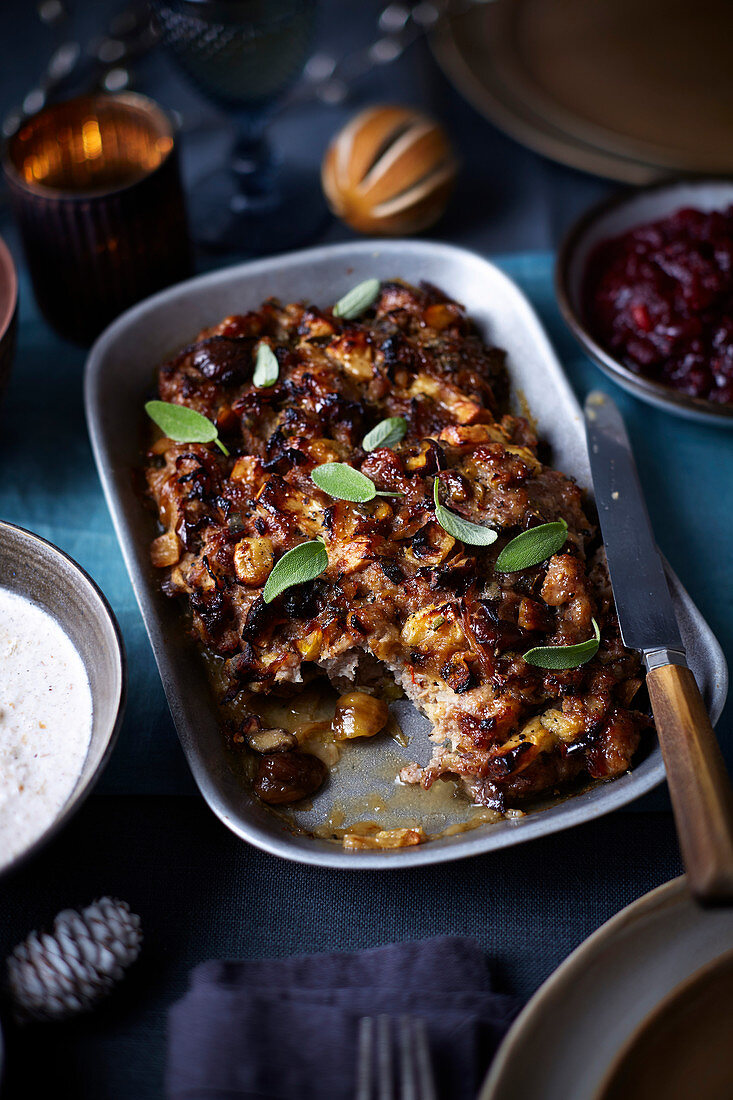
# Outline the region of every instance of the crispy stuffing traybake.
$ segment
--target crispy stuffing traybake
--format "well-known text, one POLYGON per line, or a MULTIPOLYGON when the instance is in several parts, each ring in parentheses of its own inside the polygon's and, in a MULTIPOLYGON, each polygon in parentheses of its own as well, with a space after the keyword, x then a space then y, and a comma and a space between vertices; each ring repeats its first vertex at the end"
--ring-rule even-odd
POLYGON ((627 771, 649 719, 631 706, 642 681, 638 656, 621 645, 601 544, 576 483, 539 460, 537 440, 527 419, 507 414, 508 383, 503 352, 486 346, 462 308, 434 287, 382 282, 373 304, 353 320, 310 304, 266 301, 259 310, 223 319, 158 369, 159 399, 190 407, 214 422, 228 455, 211 443, 185 443, 157 437, 147 455, 146 478, 162 529, 150 551, 166 594, 184 599, 193 636, 218 663, 218 691, 223 705, 238 704, 240 720, 222 722, 231 746, 251 756, 254 791, 267 803, 284 804, 314 793, 326 778, 324 763, 301 746, 296 733, 264 727, 254 704, 261 695, 296 693, 317 676, 327 676, 340 693, 332 728, 341 740, 378 733, 388 721, 385 700, 396 684, 433 723, 434 752, 427 766, 409 765, 400 774, 401 782, 428 787, 444 776, 460 781, 471 801, 506 813, 579 780, 610 778, 627 771), (496 560, 504 547, 525 531, 562 521, 568 526, 562 546, 535 566, 499 572, 496 560), (267 599, 264 585, 285 553, 305 543, 322 543, 328 556, 321 574, 267 599), (315 485, 315 468, 345 463, 369 478, 377 495, 362 503, 342 499, 315 485), (545 668, 531 662, 530 651, 590 644, 595 655, 567 667, 545 668), (498 533, 490 546, 463 541, 452 524, 437 521, 448 509, 453 517, 498 533), (402 439, 367 450, 364 437, 388 417, 401 426, 402 439), (276 375, 256 386, 252 376, 265 345, 276 375))

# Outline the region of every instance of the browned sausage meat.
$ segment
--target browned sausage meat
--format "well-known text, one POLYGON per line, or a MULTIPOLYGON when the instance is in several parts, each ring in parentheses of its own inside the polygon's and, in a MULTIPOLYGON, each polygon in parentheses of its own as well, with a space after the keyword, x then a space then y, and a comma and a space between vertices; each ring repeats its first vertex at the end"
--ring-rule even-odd
MULTIPOLYGON (((147 482, 161 525, 151 553, 166 592, 185 599, 196 639, 224 661, 227 699, 288 690, 319 668, 342 691, 379 693, 379 670, 396 681, 433 722, 436 750, 427 768, 406 768, 402 779, 429 785, 442 774, 460 777, 474 799, 501 808, 519 805, 580 776, 615 776, 628 768, 648 718, 629 708, 640 676, 638 658, 621 644, 596 530, 585 511, 581 492, 572 480, 541 462, 531 425, 506 411, 508 385, 502 351, 485 346, 461 307, 435 289, 385 282, 374 306, 355 322, 336 318, 330 309, 268 301, 257 311, 225 319, 159 369, 159 397, 193 407, 215 421, 231 455, 227 459, 215 446, 156 440, 147 459, 147 482), (494 571, 497 554, 510 539, 532 526, 562 519, 568 524, 567 542, 550 560, 515 574, 494 571), (265 604, 261 593, 274 563, 291 547, 316 538, 324 541, 330 563, 323 574, 265 604), (359 504, 334 499, 314 486, 310 471, 324 462, 347 462, 373 480, 378 490, 399 494, 359 504), (581 667, 546 672, 525 662, 521 655, 536 645, 572 645, 593 636, 592 617, 602 630, 596 657, 581 667), (492 525, 500 537, 492 547, 466 546, 436 522, 432 488, 437 475, 444 504, 471 522, 492 525), (364 452, 363 436, 385 417, 404 417, 408 429, 400 444, 364 452), (257 347, 264 340, 279 360, 276 384, 260 389, 251 381, 257 347)), ((305 762, 297 751, 269 753, 261 760, 255 788, 264 800, 284 802, 313 791, 322 778, 315 757, 305 762)))

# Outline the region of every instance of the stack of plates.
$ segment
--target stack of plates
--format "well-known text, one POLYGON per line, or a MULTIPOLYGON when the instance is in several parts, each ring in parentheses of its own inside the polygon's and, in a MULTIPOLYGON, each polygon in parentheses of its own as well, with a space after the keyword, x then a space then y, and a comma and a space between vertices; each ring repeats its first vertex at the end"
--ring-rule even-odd
POLYGON ((447 75, 480 112, 522 143, 554 159, 596 174, 635 184, 647 183, 666 175, 682 173, 725 173, 733 171, 733 74, 729 45, 733 37, 733 5, 724 0, 567 0, 496 0, 489 4, 475 4, 442 22, 432 45, 447 75))

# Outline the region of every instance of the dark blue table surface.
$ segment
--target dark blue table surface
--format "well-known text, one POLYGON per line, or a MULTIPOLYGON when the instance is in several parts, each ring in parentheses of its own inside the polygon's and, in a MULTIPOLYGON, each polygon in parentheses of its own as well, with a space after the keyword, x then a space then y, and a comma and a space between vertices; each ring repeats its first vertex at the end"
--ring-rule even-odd
MULTIPOLYGON (((211 956, 250 956, 357 947, 444 932, 474 934, 495 959, 497 983, 527 997, 580 940, 622 906, 680 871, 667 797, 659 791, 635 808, 554 838, 455 865, 405 873, 340 873, 288 865, 241 844, 214 819, 196 794, 177 741, 94 470, 80 401, 84 353, 58 340, 38 316, 7 210, 0 206, 0 232, 8 239, 21 271, 21 327, 13 380, 0 419, 0 515, 49 537, 76 557, 102 585, 119 617, 131 660, 130 699, 121 739, 95 796, 45 852, 3 884, 0 896, 0 956, 31 928, 51 919, 57 910, 108 892, 127 899, 143 918, 147 941, 141 962, 118 996, 96 1014, 68 1025, 11 1031, 7 1097, 35 1096, 51 1086, 79 1097, 147 1098, 160 1095, 166 1006, 183 990, 189 967, 211 956)), ((576 348, 558 316, 551 287, 552 251, 569 222, 610 185, 542 159, 517 145, 478 116, 447 84, 424 45, 415 45, 401 61, 365 79, 347 107, 303 106, 276 122, 275 136, 290 157, 315 173, 330 134, 360 105, 388 99, 423 105, 444 121, 464 162, 455 199, 434 235, 494 257, 527 291, 546 325, 578 394, 604 381, 576 348)), ((652 410, 615 391, 630 427, 659 542, 728 652, 733 651, 733 609, 728 567, 731 538, 730 435, 652 410)), ((225 124, 181 82, 162 55, 144 61, 137 86, 183 113, 184 176, 190 184, 226 139, 225 124)), ((32 5, 5 5, 0 21, 4 63, 0 71, 0 115, 23 96, 53 47, 52 35, 36 20, 32 5)), ((346 50, 374 36, 376 5, 323 3, 319 48, 346 50)), ((91 32, 114 5, 76 3, 63 36, 91 32)), ((351 231, 333 221, 320 240, 351 240, 351 231)), ((730 762, 732 748, 725 716, 718 729, 730 762)))

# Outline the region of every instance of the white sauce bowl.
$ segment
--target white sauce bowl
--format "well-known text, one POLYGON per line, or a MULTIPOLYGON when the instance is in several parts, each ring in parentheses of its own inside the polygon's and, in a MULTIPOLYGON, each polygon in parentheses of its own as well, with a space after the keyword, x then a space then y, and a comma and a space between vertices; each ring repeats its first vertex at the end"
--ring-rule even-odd
POLYGON ((81 772, 71 794, 55 819, 0 872, 3 876, 41 848, 69 819, 89 793, 108 761, 121 724, 126 694, 126 662, 121 633, 113 613, 100 589, 78 565, 60 550, 42 538, 10 523, 0 521, 0 586, 27 599, 49 614, 61 627, 80 655, 89 681, 93 708, 91 738, 81 772))

